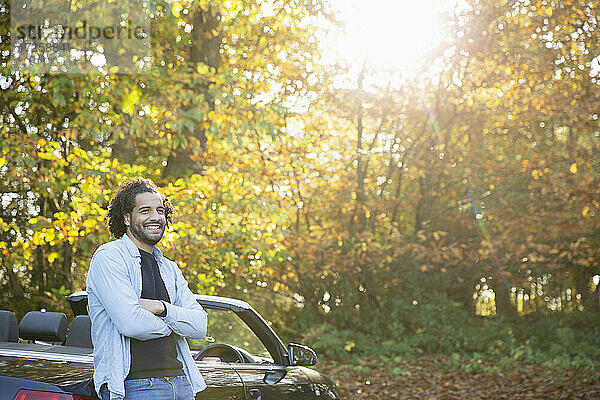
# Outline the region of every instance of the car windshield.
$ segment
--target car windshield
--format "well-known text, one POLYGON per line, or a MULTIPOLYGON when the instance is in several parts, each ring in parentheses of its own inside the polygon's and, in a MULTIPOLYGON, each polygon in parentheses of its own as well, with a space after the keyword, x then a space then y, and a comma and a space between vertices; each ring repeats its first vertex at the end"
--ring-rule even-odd
POLYGON ((228 344, 245 350, 254 356, 260 357, 262 360, 273 361, 272 357, 254 332, 250 329, 246 323, 242 320, 233 312, 228 310, 214 309, 205 307, 208 317, 207 333, 203 339, 188 339, 191 351, 198 351, 212 344, 228 344))

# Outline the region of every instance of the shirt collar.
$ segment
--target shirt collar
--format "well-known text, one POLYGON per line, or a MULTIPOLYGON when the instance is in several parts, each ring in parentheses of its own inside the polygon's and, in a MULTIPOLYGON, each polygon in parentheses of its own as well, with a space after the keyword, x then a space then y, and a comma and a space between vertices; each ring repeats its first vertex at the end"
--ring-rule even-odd
MULTIPOLYGON (((133 241, 129 238, 127 234, 124 234, 122 238, 120 240, 122 241, 132 257, 141 257, 138 248, 133 241)), ((163 256, 163 255, 160 249, 155 245, 153 248, 153 253, 157 260, 161 260, 163 256)))

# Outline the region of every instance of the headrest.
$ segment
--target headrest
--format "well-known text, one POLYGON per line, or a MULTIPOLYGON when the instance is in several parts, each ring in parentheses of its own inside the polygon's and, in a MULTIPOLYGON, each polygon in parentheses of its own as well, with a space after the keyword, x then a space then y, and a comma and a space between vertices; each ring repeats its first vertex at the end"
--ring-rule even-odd
POLYGON ((14 314, 10 311, 0 310, 0 342, 18 342, 19 330, 17 320, 14 314))
POLYGON ((29 340, 34 340, 54 342, 63 342, 65 338, 67 330, 67 319, 65 313, 55 312, 51 312, 29 311, 22 319, 19 326, 19 335, 22 339, 29 340))
POLYGON ((77 315, 71 324, 66 340, 65 345, 68 346, 83 347, 92 348, 91 333, 91 321, 89 316, 85 315, 77 315))
POLYGON ((67 299, 72 309, 75 316, 82 315, 88 315, 87 304, 88 306, 87 291, 79 291, 69 295, 66 299, 67 299))

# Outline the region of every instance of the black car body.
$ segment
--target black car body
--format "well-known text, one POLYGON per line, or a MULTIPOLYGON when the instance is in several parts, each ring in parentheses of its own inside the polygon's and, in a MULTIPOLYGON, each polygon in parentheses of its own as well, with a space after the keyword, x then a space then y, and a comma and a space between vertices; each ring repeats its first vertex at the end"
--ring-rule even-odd
MULTIPOLYGON (((196 295, 197 301, 207 310, 209 323, 206 337, 201 340, 188 340, 198 367, 208 386, 204 391, 197 394, 196 399, 224 400, 260 400, 281 399, 330 400, 339 398, 336 388, 332 381, 309 367, 316 362, 316 355, 310 348, 295 344, 285 346, 267 322, 245 301, 216 296, 196 295)), ((33 337, 23 326, 28 314, 21 321, 20 331, 21 339, 26 338, 29 342, 0 342, 0 399, 38 400, 96 398, 91 381, 93 373, 93 360, 91 344, 89 337, 89 316, 76 317, 87 313, 87 293, 79 292, 69 297, 76 318, 67 334, 61 336, 63 314, 57 318, 62 321, 38 322, 33 337), (53 332, 41 332, 39 326, 54 325, 53 332), (75 327, 76 321, 84 325, 75 327)))

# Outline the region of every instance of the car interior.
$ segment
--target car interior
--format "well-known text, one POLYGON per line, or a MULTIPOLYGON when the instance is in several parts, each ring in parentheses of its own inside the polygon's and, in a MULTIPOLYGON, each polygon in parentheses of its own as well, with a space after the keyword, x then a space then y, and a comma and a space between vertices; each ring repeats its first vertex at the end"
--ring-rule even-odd
MULTIPOLYGON (((67 316, 61 312, 30 311, 18 322, 14 313, 7 310, 0 310, 0 342, 16 343, 13 347, 25 350, 42 350, 46 352, 55 352, 73 354, 90 354, 93 347, 91 337, 91 321, 89 315, 76 315, 69 328, 67 321, 67 316)), ((262 343, 258 339, 254 333, 231 311, 206 309, 210 316, 206 338, 188 341, 196 361, 212 363, 218 362, 231 363, 273 363, 272 359, 262 343)))
POLYGON ((90 331, 91 325, 89 316, 85 315, 76 316, 69 329, 67 322, 66 314, 59 312, 52 312, 30 311, 18 322, 13 312, 6 310, 0 310, 0 342, 4 342, 3 347, 14 343, 12 348, 24 350, 42 350, 46 352, 66 353, 70 354, 87 355, 91 354, 92 344, 90 331), (19 343, 19 339, 26 342, 19 343))

